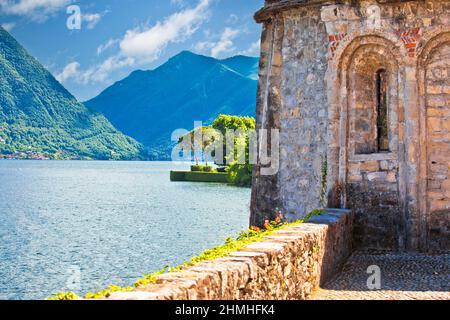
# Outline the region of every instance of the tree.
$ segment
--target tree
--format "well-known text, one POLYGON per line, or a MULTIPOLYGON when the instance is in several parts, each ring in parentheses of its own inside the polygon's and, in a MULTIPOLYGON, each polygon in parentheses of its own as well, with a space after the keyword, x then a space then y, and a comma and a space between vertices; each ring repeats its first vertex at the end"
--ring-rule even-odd
POLYGON ((226 169, 230 176, 230 183, 241 186, 250 186, 252 179, 253 165, 250 160, 250 133, 256 129, 256 122, 254 118, 228 115, 219 115, 210 126, 204 126, 196 128, 184 136, 180 138, 179 142, 189 141, 191 148, 197 166, 203 156, 208 165, 208 156, 210 155, 216 159, 216 164, 226 164, 226 169), (233 146, 233 152, 227 149, 227 138, 233 137, 233 141, 229 144, 233 146), (216 154, 219 149, 222 154, 216 154), (245 154, 239 154, 243 150, 245 154), (243 163, 237 160, 244 160, 243 163), (198 139, 202 140, 196 141, 198 139))
POLYGON ((200 161, 203 157, 208 166, 208 154, 214 156, 214 150, 221 147, 222 143, 221 135, 220 131, 216 130, 211 126, 202 126, 194 129, 184 136, 178 141, 184 141, 184 139, 189 139, 193 153, 194 160, 198 166, 200 161))
POLYGON ((252 180, 253 164, 250 163, 250 138, 249 133, 256 129, 256 122, 254 118, 250 117, 245 117, 224 115, 220 115, 213 123, 212 127, 220 131, 224 138, 223 144, 225 163, 227 163, 227 170, 230 176, 230 183, 241 186, 250 186, 252 180), (227 134, 228 129, 234 131, 233 140, 234 151, 232 155, 226 153, 227 139, 227 134), (240 150, 244 150, 245 154, 245 163, 241 163, 238 159, 240 150))

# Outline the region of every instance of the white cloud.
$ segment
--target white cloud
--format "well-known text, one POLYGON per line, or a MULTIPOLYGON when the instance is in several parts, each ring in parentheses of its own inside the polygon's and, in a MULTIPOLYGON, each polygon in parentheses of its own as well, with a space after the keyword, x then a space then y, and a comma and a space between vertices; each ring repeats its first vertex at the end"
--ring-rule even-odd
POLYGON ((227 27, 222 33, 219 38, 219 40, 215 41, 209 40, 196 43, 193 47, 193 50, 200 53, 205 53, 209 52, 210 56, 217 58, 221 55, 225 53, 230 53, 236 50, 234 46, 233 40, 239 35, 241 31, 239 29, 235 29, 227 27))
POLYGON ((244 55, 253 56, 259 56, 260 52, 260 41, 258 40, 251 44, 251 45, 248 49, 241 52, 240 54, 244 55))
POLYGON ((173 5, 180 7, 185 7, 186 5, 186 4, 185 0, 170 0, 172 6, 173 5))
POLYGON ((78 75, 79 71, 80 64, 77 62, 71 62, 58 74, 54 77, 61 83, 63 83, 70 78, 71 78, 78 75))
POLYGON ((24 16, 28 16, 35 20, 43 21, 47 19, 49 15, 50 15, 64 7, 70 4, 73 0, 0 0, 0 5, 1 11, 7 14, 24 16))
POLYGON ((78 77, 77 76, 77 81, 82 83, 87 84, 91 82, 103 82, 107 80, 110 73, 121 68, 126 67, 133 66, 136 62, 134 58, 123 57, 118 55, 110 57, 100 64, 92 67, 80 73, 78 77))
POLYGON ((213 47, 215 43, 213 42, 207 41, 203 41, 195 44, 193 48, 195 52, 203 53, 209 50, 213 47))
POLYGON ((235 14, 230 14, 230 15, 227 20, 226 22, 229 24, 235 24, 239 21, 239 17, 235 14))
POLYGON ((86 14, 82 14, 82 20, 87 23, 87 27, 88 29, 92 29, 95 28, 95 27, 101 19, 102 17, 102 15, 98 13, 88 13, 86 14))
POLYGON ((102 53, 120 42, 120 39, 110 39, 105 43, 100 45, 97 49, 97 54, 98 56, 102 54, 102 53))
POLYGON ((148 63, 157 59, 162 51, 171 43, 184 41, 194 33, 207 18, 210 0, 199 0, 197 6, 193 8, 180 11, 168 17, 163 21, 158 22, 152 27, 144 29, 138 29, 128 30, 122 39, 111 39, 97 48, 97 55, 99 55, 109 48, 119 43, 120 51, 102 62, 87 69, 80 70, 79 65, 74 64, 66 66, 62 72, 57 75, 58 79, 65 80, 71 78, 80 83, 86 84, 94 82, 103 82, 107 81, 110 73, 125 67, 134 67, 148 63))
POLYGON ((233 45, 233 39, 240 33, 238 29, 226 28, 222 34, 220 40, 216 43, 214 45, 212 49, 211 50, 211 56, 216 58, 220 56, 222 53, 228 53, 234 51, 235 49, 233 45))
POLYGON ((112 56, 107 59, 101 63, 84 70, 80 69, 80 64, 76 62, 69 63, 59 74, 55 75, 55 77, 59 82, 63 83, 70 79, 78 83, 85 84, 85 85, 92 82, 103 82, 107 80, 110 73, 121 68, 134 65, 135 61, 133 58, 129 58, 118 56, 112 56))
POLYGON ((143 58, 149 61, 156 60, 161 52, 167 45, 171 43, 184 41, 193 34, 207 17, 207 10, 210 0, 200 0, 198 4, 195 8, 183 10, 172 15, 167 18, 162 22, 158 22, 152 27, 148 29, 140 29, 128 30, 120 45, 121 50, 124 55, 128 57, 136 57, 143 58))
MULTIPOLYGON (((45 21, 50 16, 59 10, 61 10, 65 7, 74 2, 74 0, 0 0, 0 6, 1 12, 11 15, 26 16, 36 21, 41 22, 45 21)), ((104 13, 86 13, 82 14, 82 21, 86 23, 88 29, 93 29, 107 12, 106 10, 104 13)))
POLYGON ((1 27, 5 29, 5 30, 9 32, 17 25, 14 23, 5 23, 1 24, 1 27))

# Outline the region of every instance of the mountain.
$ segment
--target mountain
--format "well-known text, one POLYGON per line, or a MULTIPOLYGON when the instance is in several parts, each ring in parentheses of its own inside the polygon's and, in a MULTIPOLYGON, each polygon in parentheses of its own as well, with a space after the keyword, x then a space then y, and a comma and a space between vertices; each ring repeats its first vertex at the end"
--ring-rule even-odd
POLYGON ((20 155, 20 157, 36 157, 43 154, 51 158, 131 159, 140 157, 143 147, 133 139, 126 136, 113 127, 109 121, 101 114, 92 110, 80 103, 35 59, 7 32, 0 26, 0 155, 20 155))
POLYGON ((115 127, 143 144, 150 152, 152 159, 163 160, 169 159, 173 145, 171 141, 171 134, 176 129, 182 128, 188 130, 193 129, 194 121, 201 121, 205 124, 209 124, 220 114, 247 116, 255 116, 256 110, 257 75, 258 69, 258 58, 238 56, 223 60, 218 60, 213 58, 195 54, 188 51, 183 51, 156 69, 148 71, 135 71, 126 78, 112 85, 95 98, 84 104, 104 114, 115 127))
POLYGON ((228 67, 233 70, 237 71, 244 76, 257 81, 258 80, 259 60, 258 58, 244 56, 236 56, 226 59, 219 61, 224 65, 228 67))

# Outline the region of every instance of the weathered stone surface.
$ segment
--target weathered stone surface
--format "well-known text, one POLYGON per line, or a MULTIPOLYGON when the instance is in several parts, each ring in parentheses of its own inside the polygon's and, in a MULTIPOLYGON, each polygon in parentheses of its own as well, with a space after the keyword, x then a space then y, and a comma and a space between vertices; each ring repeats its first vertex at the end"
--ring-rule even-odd
POLYGON ((260 167, 256 166, 253 187, 251 225, 262 225, 266 219, 272 219, 280 210, 294 220, 321 206, 338 206, 350 208, 356 213, 355 245, 382 250, 416 250, 449 251, 450 179, 450 2, 441 0, 415 1, 325 1, 267 0, 263 9, 256 14, 256 21, 263 23, 261 63, 257 110, 258 128, 280 129, 280 170, 275 176, 260 176, 260 167))
POLYGON ((275 299, 280 300, 306 299, 311 296, 316 289, 333 275, 343 264, 352 252, 353 215, 350 211, 329 209, 326 214, 314 218, 308 223, 278 231, 264 241, 251 244, 244 251, 235 252, 226 257, 211 261, 203 262, 179 272, 166 274, 159 276, 155 284, 140 288, 134 292, 112 293, 108 299, 127 300, 252 300, 258 299, 263 300, 275 299))
POLYGON ((429 181, 428 190, 428 202, 430 219, 429 222, 429 245, 435 250, 442 248, 450 248, 450 172, 449 168, 450 154, 450 94, 448 93, 450 90, 450 43, 444 43, 433 51, 428 61, 426 68, 427 117, 428 131, 428 177, 429 181), (429 112, 430 109, 434 111, 429 112))

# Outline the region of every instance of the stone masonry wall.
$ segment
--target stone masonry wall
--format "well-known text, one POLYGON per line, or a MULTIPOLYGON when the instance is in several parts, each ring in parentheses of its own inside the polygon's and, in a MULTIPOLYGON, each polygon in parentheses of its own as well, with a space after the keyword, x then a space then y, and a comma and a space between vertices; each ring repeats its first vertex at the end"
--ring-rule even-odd
MULTIPOLYGON (((327 77, 330 119, 329 126, 329 162, 338 162, 335 170, 330 166, 328 185, 329 190, 332 194, 334 187, 344 185, 345 194, 341 200, 342 205, 353 209, 356 215, 355 226, 355 244, 362 247, 390 250, 448 250, 450 246, 441 239, 448 238, 448 230, 450 206, 441 201, 441 211, 420 204, 432 195, 421 195, 420 190, 433 179, 433 172, 437 167, 448 168, 448 142, 441 139, 438 148, 441 155, 440 165, 430 168, 430 157, 423 158, 423 154, 434 148, 430 138, 430 124, 421 129, 421 121, 425 121, 425 115, 421 119, 420 88, 424 80, 420 79, 423 51, 431 40, 450 32, 450 2, 437 0, 421 1, 383 1, 367 0, 354 3, 347 2, 322 7, 322 18, 325 22, 330 41, 329 58, 327 77), (360 136, 367 124, 376 129, 376 123, 367 121, 359 128, 353 124, 368 118, 360 109, 372 109, 375 90, 367 90, 368 85, 360 80, 360 74, 366 74, 369 80, 376 84, 376 70, 385 69, 387 73, 389 151, 359 152, 360 136), (433 233, 439 234, 439 245, 433 245, 433 233), (428 168, 421 170, 420 163, 428 168)), ((442 64, 450 63, 448 55, 441 54, 442 64)), ((441 200, 446 192, 445 183, 441 181, 441 200)), ((441 124, 445 127, 447 119, 440 117, 441 124)), ((447 170, 441 169, 441 174, 446 175, 447 170)), ((440 100, 446 100, 441 91, 440 100)))
POLYGON ((169 273, 158 277, 157 283, 143 288, 139 288, 133 292, 113 293, 107 298, 114 300, 257 300, 287 300, 306 299, 312 295, 315 290, 337 272, 352 252, 352 239, 353 215, 349 210, 330 209, 324 214, 313 218, 307 223, 280 230, 269 236, 264 241, 251 244, 244 250, 232 253, 227 257, 200 263, 181 272, 169 273))
POLYGON ((261 62, 257 120, 261 128, 280 130, 280 169, 276 176, 262 178, 255 174, 253 183, 252 222, 262 222, 278 209, 294 220, 305 215, 311 209, 322 205, 349 208, 355 212, 355 245, 368 248, 391 250, 449 250, 450 200, 449 138, 448 111, 449 105, 448 78, 450 31, 450 0, 407 1, 395 0, 328 1, 314 0, 266 0, 264 8, 257 12, 255 19, 276 36, 263 36, 261 46, 261 62), (377 77, 382 71, 384 81, 383 110, 387 109, 386 128, 379 132, 377 77), (387 136, 378 137, 378 133, 387 131, 387 136))
POLYGON ((444 248, 450 248, 450 41, 436 48, 432 53, 426 67, 426 87, 427 97, 426 101, 427 115, 428 139, 428 172, 429 172, 427 193, 428 193, 430 217, 430 245, 433 249, 444 248))
POLYGON ((321 190, 323 190, 323 168, 326 164, 327 145, 326 141, 327 129, 327 102, 325 76, 328 58, 328 45, 325 24, 321 22, 319 7, 284 12, 264 24, 261 45, 260 79, 257 106, 257 128, 280 129, 280 166, 279 173, 273 176, 260 176, 258 167, 254 173, 251 224, 261 226, 266 219, 273 219, 280 209, 290 220, 297 220, 314 209, 323 205, 321 190))
POLYGON ((282 105, 280 113, 280 170, 279 179, 281 195, 282 209, 293 220, 303 217, 307 213, 318 207, 326 205, 324 201, 322 191, 325 187, 323 183, 326 165, 327 147, 327 129, 328 111, 325 76, 327 68, 327 37, 325 25, 320 19, 320 8, 303 8, 293 11, 285 11, 284 16, 284 36, 282 46, 283 71, 281 75, 282 82, 281 89, 282 105))
MULTIPOLYGON (((279 87, 281 86, 280 80, 281 68, 281 46, 276 44, 282 42, 284 26, 279 22, 264 24, 261 39, 261 53, 259 71, 259 79, 257 99, 256 122, 257 129, 280 129, 280 116, 279 118, 281 104, 279 87)), ((281 207, 281 202, 279 195, 278 173, 273 175, 262 175, 260 166, 255 164, 253 175, 253 185, 257 186, 252 189, 251 204, 252 212, 260 214, 251 214, 250 221, 250 226, 263 226, 265 220, 273 221, 278 214, 277 209, 281 207)))

